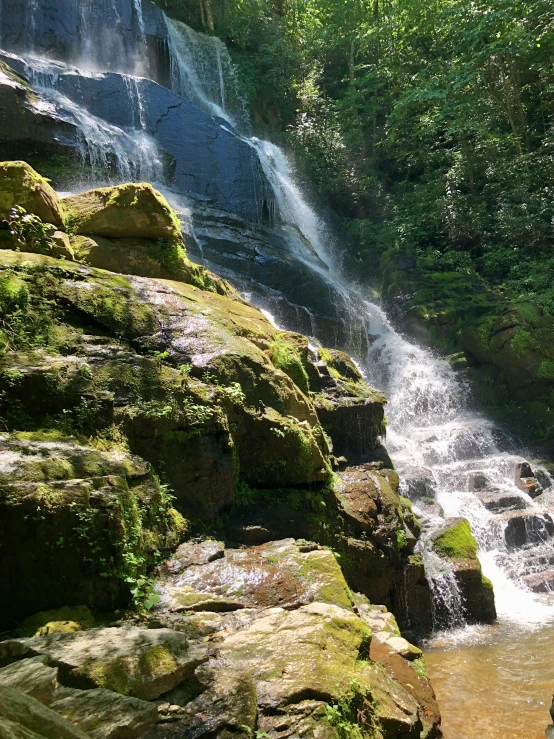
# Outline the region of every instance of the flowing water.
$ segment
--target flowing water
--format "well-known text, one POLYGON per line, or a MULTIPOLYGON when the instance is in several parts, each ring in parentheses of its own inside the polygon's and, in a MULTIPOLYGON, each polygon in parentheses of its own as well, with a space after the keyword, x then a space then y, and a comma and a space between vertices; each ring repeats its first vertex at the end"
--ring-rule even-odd
MULTIPOLYGON (((199 34, 178 23, 167 21, 173 89, 238 133, 254 149, 274 196, 267 220, 292 262, 316 274, 326 288, 344 330, 336 335, 341 347, 353 354, 372 384, 384 390, 389 396, 387 446, 404 480, 403 493, 410 495, 409 479, 425 480, 427 494, 414 503, 424 525, 420 547, 434 594, 436 634, 426 647, 429 668, 443 710, 445 734, 451 739, 538 739, 548 719, 547 707, 554 684, 553 670, 554 608, 550 591, 554 583, 553 506, 554 491, 548 473, 542 471, 541 481, 549 489, 534 501, 517 487, 515 469, 526 457, 526 451, 473 408, 469 388, 444 360, 408 341, 395 330, 380 307, 368 301, 359 287, 347 283, 333 257, 331 234, 296 182, 292 165, 282 150, 269 142, 247 137, 248 121, 227 50, 220 40, 199 34), (444 517, 467 517, 477 538, 483 570, 494 583, 499 624, 489 627, 467 627, 464 603, 451 567, 432 552, 429 536, 444 517)), ((49 100, 80 126, 82 141, 82 161, 93 171, 88 186, 109 168, 122 180, 144 178, 163 186, 163 169, 157 146, 144 130, 144 110, 136 77, 127 76, 128 97, 136 113, 132 127, 125 130, 108 124, 61 94, 57 88, 58 67, 44 60, 27 57, 28 74, 49 100)), ((80 0, 83 34, 79 54, 91 70, 101 65, 98 40, 86 34, 99 7, 93 0, 80 0)), ((203 247, 193 228, 195 204, 178 194, 174 197, 200 252, 203 247)), ((141 0, 132 0, 137 29, 137 49, 144 51, 145 39, 141 0)), ((127 60, 112 61, 125 50, 120 42, 113 45, 105 68, 128 70, 127 60)), ((262 289, 251 296, 262 308, 272 307, 270 291, 262 289)), ((33 0, 27 6, 29 52, 33 52, 33 0)), ((246 282, 239 272, 225 274, 244 290, 246 282)), ((291 318, 285 328, 302 331, 304 324, 291 318)), ((104 0, 111 14, 117 14, 117 1, 104 0)), ((312 322, 314 341, 321 337, 316 320, 312 322)), ((287 285, 282 286, 278 300, 287 295, 287 285)), ((309 313, 310 307, 299 303, 297 307, 309 313)))

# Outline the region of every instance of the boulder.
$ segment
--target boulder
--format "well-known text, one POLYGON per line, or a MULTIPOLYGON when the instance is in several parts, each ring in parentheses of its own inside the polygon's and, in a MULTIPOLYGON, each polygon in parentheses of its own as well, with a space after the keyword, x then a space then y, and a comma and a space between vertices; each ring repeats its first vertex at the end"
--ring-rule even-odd
POLYGON ((29 695, 10 687, 0 686, 0 732, 9 739, 90 739, 87 734, 67 720, 29 695))
POLYGON ((432 534, 433 548, 436 553, 440 556, 455 559, 462 559, 477 560, 477 543, 472 533, 469 521, 460 517, 459 519, 447 519, 443 527, 432 534))
POLYGON ((92 629, 85 632, 60 634, 3 642, 0 646, 0 657, 6 659, 19 651, 31 655, 44 655, 59 667, 59 680, 68 687, 85 688, 97 687, 146 700, 151 700, 170 690, 192 674, 197 666, 207 659, 207 646, 201 643, 189 643, 185 635, 168 629, 142 629, 132 626, 92 629))
POLYGON ((74 631, 83 630, 94 626, 94 617, 90 610, 87 606, 75 606, 73 607, 65 607, 49 611, 40 612, 25 619, 18 629, 18 636, 23 637, 40 636, 47 635, 41 631, 51 628, 53 624, 75 624, 74 631))
POLYGON ((448 560, 451 569, 459 589, 463 604, 464 614, 468 623, 492 623, 496 618, 493 584, 482 573, 481 565, 477 555, 477 543, 474 537, 468 520, 461 518, 445 519, 443 527, 431 534, 431 541, 435 553, 448 560))
POLYGON ((258 695, 258 705, 265 713, 292 703, 307 699, 329 701, 337 701, 349 687, 357 660, 369 648, 370 630, 358 617, 343 608, 331 604, 311 603, 291 612, 276 609, 246 628, 227 638, 219 648, 219 657, 228 666, 248 672, 256 684, 258 695))
POLYGON ((158 712, 155 704, 131 697, 123 696, 109 690, 101 689, 81 690, 62 688, 56 700, 51 706, 54 711, 83 730, 92 739, 138 739, 158 720, 158 712))
POLYGON ((273 365, 267 351, 277 331, 259 311, 233 296, 224 296, 182 283, 118 275, 45 257, 1 251, 2 267, 21 290, 27 305, 40 305, 47 316, 54 306, 41 295, 36 265, 52 267, 47 299, 57 305, 70 306, 67 323, 56 324, 62 345, 73 347, 60 353, 41 333, 34 337, 37 352, 10 352, 2 364, 8 374, 0 374, 0 390, 10 389, 0 397, 3 413, 17 429, 23 417, 32 417, 34 427, 47 427, 53 417, 85 425, 87 435, 117 423, 133 452, 148 460, 158 471, 163 465, 165 478, 176 494, 176 506, 185 514, 204 520, 213 519, 233 504, 239 464, 242 478, 251 485, 270 487, 299 486, 330 480, 329 448, 312 403, 283 371, 273 365), (87 323, 86 334, 72 324, 74 320, 87 323))
MULTIPOLYGON (((184 248, 179 240, 172 243, 162 243, 158 240, 142 238, 124 238, 110 239, 99 236, 72 235, 70 241, 68 236, 64 234, 68 242, 69 252, 61 252, 66 255, 71 252, 71 258, 77 257, 91 266, 118 273, 156 278, 173 279, 224 295, 237 295, 231 285, 200 265, 195 264, 188 259, 184 248)), ((51 238, 55 240, 57 232, 51 238)), ((52 256, 60 256, 57 252, 52 256)))
POLYGON ((45 705, 50 705, 55 699, 57 688, 57 667, 47 666, 45 656, 38 656, 18 661, 0 669, 0 686, 11 687, 28 695, 45 705))
POLYGON ((248 672, 220 666, 216 668, 206 668, 198 671, 205 689, 201 695, 186 705, 186 718, 172 723, 161 723, 154 727, 145 735, 144 739, 170 739, 170 737, 189 737, 194 738, 231 735, 237 739, 248 739, 255 730, 257 717, 257 693, 254 680, 248 672))
POLYGON ((40 217, 43 222, 53 224, 59 227, 64 228, 64 215, 60 199, 45 179, 38 174, 33 168, 23 161, 0 162, 0 220, 9 218, 11 209, 16 206, 21 206, 28 212, 40 217))
POLYGON ((411 500, 416 501, 421 501, 424 497, 428 500, 434 500, 436 493, 436 481, 433 473, 431 469, 400 462, 395 467, 401 478, 403 494, 411 500))
POLYGON ((518 549, 528 544, 534 544, 543 542, 546 539, 554 535, 554 522, 551 515, 547 513, 542 514, 529 511, 519 511, 521 512, 505 513, 500 515, 493 520, 493 526, 501 528, 505 538, 506 544, 509 550, 518 549))
POLYGON ((182 239, 179 221, 162 194, 146 183, 135 183, 111 187, 99 188, 66 198, 63 202, 67 217, 68 228, 75 234, 88 234, 98 236, 122 238, 141 238, 180 242, 182 239))
POLYGON ((386 399, 383 394, 369 387, 358 369, 349 356, 340 351, 331 349, 319 349, 315 368, 320 377, 314 378, 312 369, 310 388, 317 393, 315 397, 315 405, 323 427, 333 440, 333 450, 336 456, 344 456, 351 462, 372 460, 380 438, 384 433, 384 406, 386 399))
POLYGON ((298 545, 292 538, 246 549, 226 549, 224 557, 200 564, 188 564, 187 550, 180 549, 186 560, 180 560, 179 552, 163 567, 160 580, 162 596, 160 608, 175 611, 189 610, 226 611, 247 607, 277 607, 292 608, 314 601, 333 604, 351 610, 351 601, 347 584, 332 552, 316 545, 308 546, 298 545))

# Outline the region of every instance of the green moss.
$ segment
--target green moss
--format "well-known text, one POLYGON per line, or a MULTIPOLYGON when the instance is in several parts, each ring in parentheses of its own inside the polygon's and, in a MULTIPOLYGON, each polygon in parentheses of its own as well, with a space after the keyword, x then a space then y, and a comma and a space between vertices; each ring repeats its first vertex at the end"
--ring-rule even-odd
POLYGON ((434 539, 433 546, 434 550, 441 556, 456 559, 477 559, 477 543, 472 533, 468 519, 461 519, 445 530, 438 536, 434 539))
POLYGON ((20 626, 17 631, 19 637, 31 637, 35 635, 37 631, 46 625, 51 622, 66 622, 66 621, 78 623, 87 628, 92 628, 94 625, 94 617, 87 606, 72 606, 38 613, 26 619, 20 626))
POLYGON ((515 354, 520 358, 523 358, 531 352, 539 348, 535 339, 530 332, 524 329, 518 328, 514 336, 511 341, 510 345, 515 354))
POLYGON ((303 365, 301 357, 298 351, 283 339, 284 334, 278 334, 270 346, 270 355, 274 366, 286 373, 293 381, 304 393, 308 393, 309 389, 309 382, 307 372, 303 365))
POLYGON ((493 584, 490 579, 483 575, 482 575, 481 579, 482 587, 487 590, 492 591, 494 590, 493 584))
POLYGON ((550 360, 543 360, 539 366, 537 373, 538 377, 541 379, 549 381, 554 381, 554 361, 550 360))
POLYGON ((173 672, 177 667, 177 663, 173 654, 170 648, 162 644, 151 646, 141 657, 141 667, 150 675, 155 678, 167 673, 173 672))

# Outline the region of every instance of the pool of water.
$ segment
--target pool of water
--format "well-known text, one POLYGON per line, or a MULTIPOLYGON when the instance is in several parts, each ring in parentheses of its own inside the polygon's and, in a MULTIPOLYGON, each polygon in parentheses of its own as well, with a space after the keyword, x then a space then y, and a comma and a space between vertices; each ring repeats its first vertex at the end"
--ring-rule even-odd
POLYGON ((550 721, 549 711, 554 691, 554 622, 527 625, 502 619, 493 626, 479 626, 437 635, 426 644, 425 657, 429 672, 441 709, 445 739, 544 739, 546 727, 550 721))

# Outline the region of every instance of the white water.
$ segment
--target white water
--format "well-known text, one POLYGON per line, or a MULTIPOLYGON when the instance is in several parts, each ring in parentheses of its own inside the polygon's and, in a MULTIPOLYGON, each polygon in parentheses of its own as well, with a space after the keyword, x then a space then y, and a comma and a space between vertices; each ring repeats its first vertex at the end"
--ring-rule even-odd
POLYGON ((234 129, 243 130, 250 128, 245 104, 238 92, 238 84, 236 72, 226 47, 220 39, 198 33, 184 24, 165 18, 169 37, 172 84, 173 90, 212 116, 223 119, 234 129))

